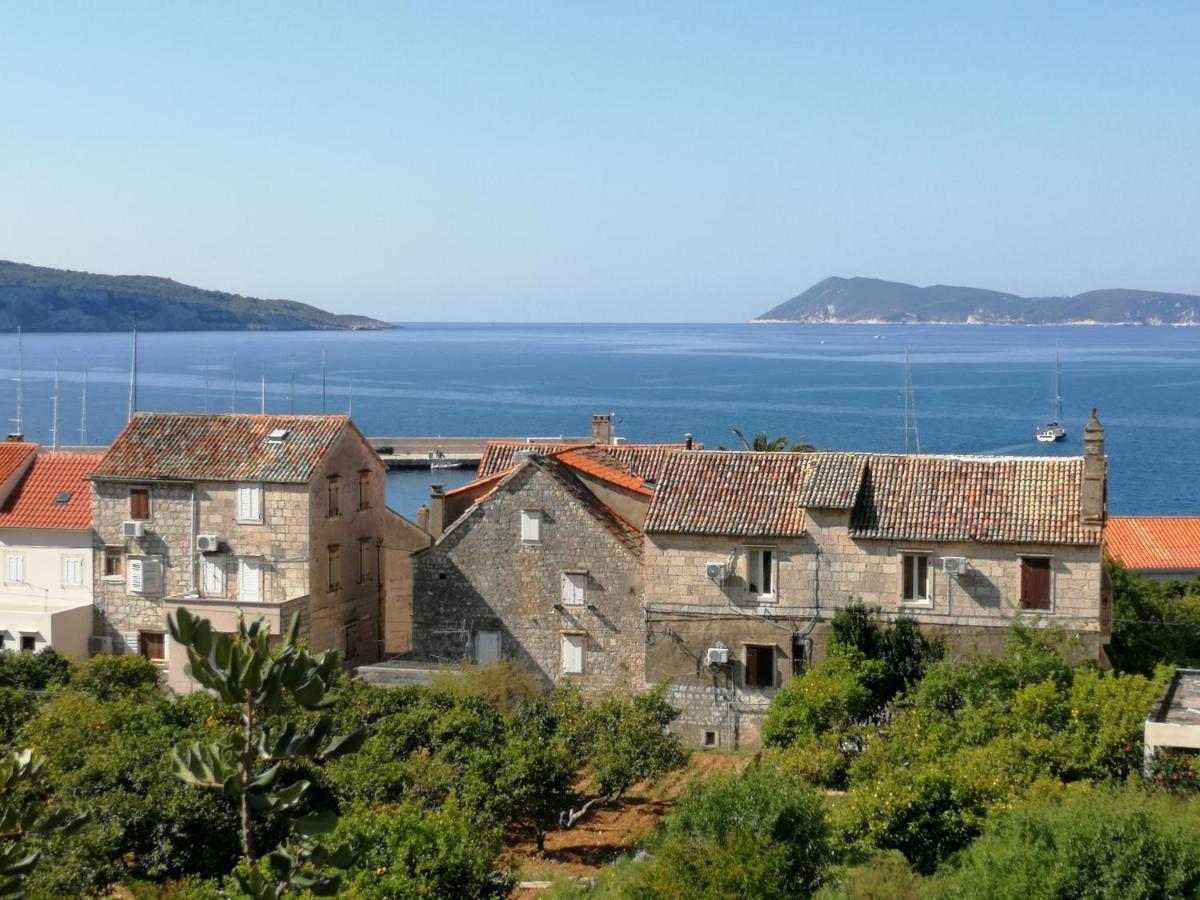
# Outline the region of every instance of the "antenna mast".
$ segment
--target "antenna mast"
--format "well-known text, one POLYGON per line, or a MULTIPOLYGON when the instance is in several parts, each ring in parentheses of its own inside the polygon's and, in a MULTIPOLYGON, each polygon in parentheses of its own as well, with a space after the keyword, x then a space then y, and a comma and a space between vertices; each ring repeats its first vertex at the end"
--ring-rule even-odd
POLYGON ((19 324, 17 330, 17 366, 16 387, 16 416, 14 420, 16 434, 23 437, 23 366, 22 343, 22 330, 19 324))
POLYGON ((291 361, 290 385, 289 398, 289 412, 294 415, 295 411, 295 362, 293 358, 291 361))
POLYGON ((921 452, 915 397, 915 393, 911 378, 909 355, 909 348, 905 346, 904 369, 904 449, 906 453, 910 451, 910 433, 911 433, 917 454, 921 452))
POLYGON ((82 392, 81 397, 81 413, 79 433, 80 433, 80 447, 87 446, 87 399, 88 377, 88 366, 86 357, 84 358, 82 392))
POLYGON ((210 370, 208 359, 206 355, 204 365, 204 382, 203 405, 203 410, 205 414, 209 413, 209 392, 210 370))
POLYGON ((54 364, 54 390, 52 406, 52 417, 51 438, 52 450, 58 450, 59 444, 59 365, 57 357, 54 364))
POLYGON ((137 410, 137 379, 138 357, 138 333, 135 315, 132 333, 132 351, 127 420, 131 420, 133 415, 137 410))
POLYGON ((231 394, 231 412, 236 413, 237 399, 237 383, 238 379, 237 360, 235 356, 233 363, 233 378, 231 394))
POLYGON ((260 415, 266 415, 266 392, 265 363, 263 363, 261 370, 260 406, 260 415))

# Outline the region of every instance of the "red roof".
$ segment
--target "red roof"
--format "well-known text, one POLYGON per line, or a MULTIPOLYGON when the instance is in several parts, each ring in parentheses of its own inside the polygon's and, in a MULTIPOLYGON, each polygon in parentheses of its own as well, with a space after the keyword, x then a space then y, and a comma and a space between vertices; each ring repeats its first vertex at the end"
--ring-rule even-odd
POLYGON ((168 480, 255 481, 279 483, 306 483, 322 458, 350 423, 349 416, 149 413, 139 413, 127 424, 94 472, 92 477, 126 480, 168 480), (271 440, 272 432, 284 435, 280 440, 271 440))
POLYGON ((1110 517, 1106 523, 1105 550, 1109 557, 1127 568, 1149 570, 1185 570, 1200 569, 1200 517, 1110 517))
POLYGON ((634 492, 649 496, 653 493, 645 486, 644 479, 633 474, 630 467, 609 452, 609 448, 593 447, 585 447, 561 452, 553 455, 562 463, 575 470, 634 492))
MULTIPOLYGON (((617 444, 613 445, 553 443, 536 443, 492 440, 487 443, 477 471, 477 478, 484 478, 513 469, 521 460, 515 456, 519 451, 529 451, 534 455, 552 455, 567 450, 595 447, 627 467, 631 474, 644 480, 657 480, 661 474, 667 459, 673 452, 686 449, 684 444, 617 444)), ((702 449, 703 445, 696 442, 692 449, 702 449)))
POLYGON ((90 474, 103 457, 101 453, 66 453, 48 452, 43 450, 36 455, 27 473, 0 510, 0 527, 41 528, 82 530, 90 528, 92 523, 90 474))
POLYGON ((28 459, 36 450, 38 445, 33 443, 0 441, 0 484, 2 484, 25 464, 28 459))

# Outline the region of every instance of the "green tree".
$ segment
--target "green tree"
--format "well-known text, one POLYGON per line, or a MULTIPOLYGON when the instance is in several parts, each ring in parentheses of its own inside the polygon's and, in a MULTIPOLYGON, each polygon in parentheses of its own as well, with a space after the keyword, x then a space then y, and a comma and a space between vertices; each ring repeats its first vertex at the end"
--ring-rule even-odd
POLYGON ((158 668, 149 660, 140 655, 101 655, 94 657, 81 669, 75 671, 70 682, 70 688, 87 692, 103 700, 112 700, 141 691, 158 689, 160 676, 158 668))
POLYGON ((802 453, 815 452, 815 446, 802 440, 793 440, 785 436, 771 437, 765 432, 757 432, 752 440, 748 440, 742 431, 738 429, 733 429, 733 433, 737 436, 748 451, 759 452, 798 452, 802 453))
POLYGON ((863 682, 863 674, 872 667, 855 651, 835 647, 825 660, 812 666, 777 693, 768 710, 763 730, 763 739, 766 746, 787 748, 804 738, 816 738, 831 734, 841 741, 874 711, 876 705, 873 695, 863 682))
POLYGON ((35 869, 41 855, 41 850, 30 848, 26 839, 33 835, 75 831, 83 822, 86 816, 75 816, 63 807, 53 807, 48 803, 42 777, 45 759, 27 748, 7 755, 0 762, 0 898, 18 898, 23 896, 26 877, 35 869))
POLYGON ((290 822, 295 840, 268 854, 266 867, 259 866, 253 838, 253 814, 296 813, 311 782, 301 779, 278 785, 284 764, 298 761, 320 763, 359 750, 366 736, 362 728, 345 735, 332 735, 332 716, 323 710, 332 704, 326 690, 338 673, 338 653, 329 651, 313 658, 299 643, 300 616, 294 616, 280 648, 272 650, 269 630, 262 618, 247 626, 241 621, 235 635, 214 635, 210 623, 181 608, 167 623, 172 638, 188 650, 187 675, 226 704, 239 709, 242 726, 235 739, 224 743, 199 741, 175 746, 172 752, 175 774, 187 784, 224 793, 239 805, 240 839, 247 869, 234 873, 242 890, 256 898, 277 897, 296 888, 320 895, 336 894, 340 880, 319 871, 327 865, 344 869, 350 862, 345 846, 331 852, 310 842, 312 837, 333 831, 339 817, 331 810, 299 815, 290 822), (262 721, 268 716, 280 716, 293 707, 318 714, 311 723, 289 720, 277 726, 262 721))
POLYGON ((63 685, 70 679, 73 667, 71 662, 49 646, 45 646, 41 651, 33 652, 0 651, 0 687, 4 687, 40 691, 63 685))
POLYGON ((1190 667, 1200 666, 1200 581, 1161 583, 1138 575, 1110 561, 1108 571, 1113 593, 1113 620, 1111 642, 1106 650, 1115 667, 1122 671, 1152 676, 1157 665, 1165 663, 1190 667))

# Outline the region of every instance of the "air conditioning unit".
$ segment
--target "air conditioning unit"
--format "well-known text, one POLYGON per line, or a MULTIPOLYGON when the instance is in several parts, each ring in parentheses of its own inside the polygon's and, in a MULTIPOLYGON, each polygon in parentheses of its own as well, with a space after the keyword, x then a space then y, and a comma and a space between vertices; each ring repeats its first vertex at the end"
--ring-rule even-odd
POLYGON ((215 534, 198 534, 196 538, 196 550, 202 553, 217 552, 219 548, 219 537, 215 534))
POLYGON ((942 557, 942 569, 945 574, 961 575, 966 573, 968 565, 966 557, 942 557))
POLYGON ((727 568, 725 563, 720 561, 710 561, 705 564, 705 573, 707 578, 715 583, 720 584, 726 580, 727 574, 727 568))
POLYGON ((722 666, 728 664, 730 656, 730 652, 728 648, 723 645, 716 645, 706 649, 705 654, 705 664, 709 666, 722 666))
POLYGON ((92 635, 89 639, 89 654, 92 656, 103 654, 112 654, 112 637, 108 635, 92 635))
POLYGON ((123 522, 122 529, 124 538, 142 538, 145 533, 145 522, 140 520, 130 520, 123 522))

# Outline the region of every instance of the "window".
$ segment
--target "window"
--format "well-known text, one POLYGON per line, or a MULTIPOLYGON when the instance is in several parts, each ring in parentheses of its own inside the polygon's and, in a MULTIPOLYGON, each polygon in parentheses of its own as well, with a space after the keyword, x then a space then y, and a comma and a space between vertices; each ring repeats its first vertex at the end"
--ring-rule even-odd
POLYGON ((331 593, 340 590, 340 545, 329 545, 328 550, 327 575, 327 591, 331 593))
POLYGON ((36 649, 37 639, 36 635, 22 634, 20 638, 20 648, 22 652, 34 652, 36 649))
POLYGON ((562 601, 564 605, 575 606, 585 605, 588 576, 586 572, 564 572, 562 578, 562 601))
POLYGON ((127 588, 129 592, 150 595, 156 595, 162 593, 163 567, 160 559, 149 557, 130 557, 127 566, 127 588))
POLYGON ((202 557, 202 582, 204 594, 211 597, 220 597, 225 595, 226 587, 226 557, 222 554, 207 554, 202 557))
POLYGON ((745 686, 750 687, 768 688, 775 686, 775 661, 776 647, 772 645, 747 645, 745 649, 745 686))
POLYGON ((930 599, 929 585, 929 556, 922 554, 903 554, 902 559, 902 565, 903 569, 902 600, 907 603, 928 603, 930 599))
POLYGON ((703 745, 706 747, 717 747, 717 732, 713 730, 705 730, 703 734, 703 745))
POLYGON ((261 484, 240 484, 237 488, 237 500, 236 517, 237 521, 247 523, 263 523, 263 489, 261 484))
POLYGON ((359 539, 358 548, 358 569, 357 582, 361 584, 370 579, 370 549, 371 537, 364 537, 359 539))
POLYGON ((121 578, 124 574, 124 548, 120 546, 105 546, 103 553, 103 575, 106 577, 112 577, 121 578))
POLYGON ((336 474, 328 477, 327 488, 327 517, 334 517, 340 514, 339 507, 340 503, 339 496, 339 478, 336 474))
POLYGON ((83 580, 82 557, 64 556, 62 560, 62 585, 65 587, 77 587, 82 586, 83 580))
POLYGON ((1022 609, 1050 611, 1051 607, 1051 559, 1043 557, 1021 557, 1021 582, 1020 597, 1022 609))
POLYGON ((139 653, 148 660, 161 661, 166 660, 165 639, 165 634, 158 632, 139 632, 139 653))
POLYGON ((357 657, 357 643, 356 639, 357 631, 357 622, 351 621, 344 626, 345 634, 345 645, 344 658, 347 660, 353 659, 357 657))
POLYGON ((135 520, 149 520, 150 516, 150 492, 148 488, 131 488, 129 493, 130 505, 130 519, 135 520))
POLYGON ((584 665, 584 635, 574 633, 561 635, 561 653, 562 673, 567 674, 582 674, 584 665))
POLYGON ((482 666, 494 664, 500 661, 501 655, 501 635, 499 631, 493 630, 483 630, 477 632, 475 636, 475 663, 482 666))
POLYGON ((24 555, 15 553, 10 553, 5 555, 5 582, 9 584, 23 584, 25 581, 24 566, 24 555))
POLYGON ((794 634, 792 642, 792 672, 795 677, 804 674, 808 653, 808 641, 804 638, 794 634))
POLYGON ((364 470, 359 472, 358 479, 358 510, 365 510, 369 508, 370 476, 369 470, 364 470))
POLYGON ((262 581, 262 560, 257 558, 243 558, 239 560, 238 583, 239 598, 241 602, 261 602, 263 598, 262 581))
POLYGON ((521 541, 528 543, 541 543, 542 539, 543 512, 539 510, 521 510, 521 541))
POLYGON ((757 548, 748 550, 747 561, 747 588, 750 593, 761 597, 774 595, 774 554, 772 549, 766 548, 757 548))

